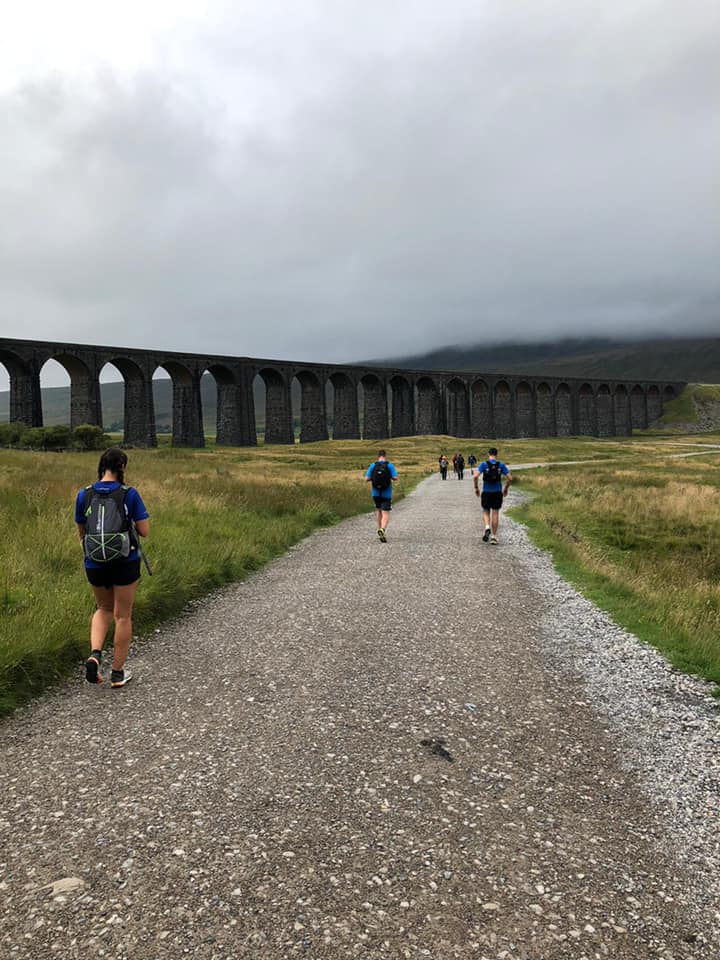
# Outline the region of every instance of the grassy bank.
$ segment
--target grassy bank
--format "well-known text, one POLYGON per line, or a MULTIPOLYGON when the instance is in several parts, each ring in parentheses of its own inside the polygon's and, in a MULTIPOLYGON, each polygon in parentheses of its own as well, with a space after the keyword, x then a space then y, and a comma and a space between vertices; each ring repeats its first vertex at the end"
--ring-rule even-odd
MULTIPOLYGON (((718 637, 718 592, 711 580, 716 570, 718 525, 717 476, 720 460, 695 460, 671 477, 661 465, 671 447, 657 436, 628 440, 520 440, 503 443, 500 455, 510 463, 591 459, 590 466, 521 474, 521 483, 538 497, 522 514, 538 538, 553 530, 552 550, 575 582, 585 569, 590 590, 596 581, 609 590, 615 576, 637 608, 638 628, 622 613, 617 616, 646 638, 653 629, 665 635, 675 661, 720 681, 720 671, 711 633, 718 637), (658 529, 663 539, 654 545, 655 512, 673 508, 672 520, 658 529), (603 526, 595 500, 602 496, 611 509, 611 523, 603 526), (655 612, 641 576, 649 575, 660 605, 655 612), (687 605, 678 571, 694 581, 687 605), (678 554, 662 566, 659 561, 669 542, 678 554), (671 480, 674 485, 663 502, 654 498, 671 480), (677 534, 680 526, 693 532, 684 539, 677 534), (638 567, 635 580, 624 575, 638 567)), ((372 508, 363 474, 378 445, 355 440, 302 445, 228 449, 131 451, 127 481, 139 487, 152 516, 148 550, 156 576, 143 578, 136 605, 135 634, 142 635, 183 608, 187 602, 221 585, 244 577, 316 529, 372 508)), ((98 454, 53 454, 0 450, 0 712, 7 712, 59 676, 76 667, 86 652, 92 596, 84 577, 72 507, 77 489, 94 479, 98 454)), ((385 444, 403 476, 396 495, 401 496, 437 466, 439 452, 484 455, 488 443, 438 438, 406 438, 385 444)))
MULTIPOLYGON (((146 634, 154 625, 181 611, 188 601, 230 581, 243 578, 316 529, 368 509, 370 500, 361 472, 376 452, 376 445, 337 442, 292 448, 262 447, 251 450, 228 449, 131 451, 127 482, 138 486, 151 514, 151 534, 147 545, 155 576, 143 578, 135 609, 135 634, 146 634)), ((74 666, 85 653, 93 601, 82 570, 81 550, 71 509, 77 489, 96 478, 98 454, 50 454, 1 450, 0 473, 0 714, 8 711, 74 666)), ((396 443, 393 452, 404 465, 400 496, 422 477, 427 467, 396 443)))
POLYGON ((700 413, 705 414, 704 420, 717 424, 720 405, 720 386, 715 384, 704 384, 692 383, 686 385, 678 396, 664 405, 664 411, 662 417, 657 421, 656 428, 661 430, 674 428, 682 430, 683 426, 700 423, 701 418, 700 413))
POLYGON ((647 443, 630 445, 632 456, 619 463, 590 464, 579 467, 551 467, 522 475, 522 487, 533 495, 531 502, 512 511, 528 527, 535 542, 552 554, 558 571, 622 625, 659 649, 678 668, 720 684, 720 456, 710 455, 670 461, 665 451, 683 449, 647 443))

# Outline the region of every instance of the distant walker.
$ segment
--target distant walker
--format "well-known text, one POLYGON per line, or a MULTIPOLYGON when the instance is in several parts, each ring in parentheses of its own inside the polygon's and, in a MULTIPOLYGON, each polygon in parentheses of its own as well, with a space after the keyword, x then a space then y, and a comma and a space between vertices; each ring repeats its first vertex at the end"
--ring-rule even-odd
POLYGON ((482 538, 485 543, 489 542, 494 545, 498 544, 497 536, 500 512, 502 508, 504 498, 507 494, 509 486, 512 482, 512 476, 507 466, 497 459, 497 449, 493 447, 488 450, 488 458, 479 465, 473 479, 475 495, 480 496, 485 529, 482 538), (481 495, 479 488, 479 481, 482 476, 483 490, 481 495), (503 477, 507 481, 503 488, 503 477))

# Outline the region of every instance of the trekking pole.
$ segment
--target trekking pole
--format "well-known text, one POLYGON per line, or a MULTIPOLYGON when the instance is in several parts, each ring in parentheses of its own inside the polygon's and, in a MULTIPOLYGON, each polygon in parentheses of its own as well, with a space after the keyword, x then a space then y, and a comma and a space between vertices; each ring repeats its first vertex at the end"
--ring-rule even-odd
POLYGON ((133 520, 131 523, 132 530, 134 534, 137 549, 140 557, 146 569, 149 576, 152 576, 152 570, 144 550, 142 546, 141 539, 138 533, 135 522, 133 520))

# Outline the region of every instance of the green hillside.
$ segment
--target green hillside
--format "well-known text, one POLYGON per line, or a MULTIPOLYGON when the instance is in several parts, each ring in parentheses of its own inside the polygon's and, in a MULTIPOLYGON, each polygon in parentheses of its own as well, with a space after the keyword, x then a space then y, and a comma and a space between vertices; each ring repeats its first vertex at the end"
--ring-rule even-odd
MULTIPOLYGON (((104 428, 110 432, 119 432, 123 429, 124 415, 124 382, 101 383, 104 428)), ((69 424, 70 410, 70 387, 46 387, 42 391, 44 425, 69 424)), ((168 379, 153 380, 153 390, 157 432, 162 433, 171 432, 172 414, 172 381, 168 379)), ((201 380, 201 394, 205 434, 214 435, 216 428, 217 391, 215 379, 207 373, 201 380)), ((257 426, 262 431, 264 424, 264 411, 265 393, 262 384, 255 384, 255 402, 257 426)), ((0 422, 9 419, 9 391, 0 392, 0 422)), ((294 382, 292 393, 293 405, 296 413, 300 406, 300 386, 294 382)))
MULTIPOLYGON (((122 430, 124 415, 124 382, 101 383, 104 428, 112 433, 122 430)), ((48 387, 42 390, 43 415, 44 425, 68 424, 70 413, 70 387, 48 387)), ((158 432, 170 432, 172 404, 172 383, 169 379, 153 380, 153 391, 155 407, 156 423, 158 432)), ((210 376, 205 376, 201 383, 205 427, 215 431, 216 388, 214 379, 210 376)), ((9 392, 0 393, 0 420, 7 420, 9 416, 9 392)))
POLYGON ((453 347, 384 362, 408 368, 447 370, 477 370, 486 372, 523 373, 534 375, 647 380, 651 379, 711 383, 720 383, 720 338, 657 339, 643 341, 593 340, 570 339, 551 343, 507 344, 487 348, 481 346, 453 347))
POLYGON ((712 384, 689 383, 676 398, 665 405, 663 416, 654 425, 661 430, 670 429, 685 432, 698 432, 717 431, 720 427, 720 385, 712 384))

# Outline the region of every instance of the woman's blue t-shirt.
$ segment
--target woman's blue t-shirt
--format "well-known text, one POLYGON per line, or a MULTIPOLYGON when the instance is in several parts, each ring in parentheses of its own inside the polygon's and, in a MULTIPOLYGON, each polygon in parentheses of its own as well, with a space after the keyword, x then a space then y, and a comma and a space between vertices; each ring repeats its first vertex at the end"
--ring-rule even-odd
MULTIPOLYGON (((129 486, 125 499, 125 508, 129 520, 136 522, 150 518, 148 512, 137 490, 129 486)), ((75 506, 75 523, 80 524, 85 524, 86 498, 86 489, 81 489, 78 493, 75 506)), ((93 484, 93 488, 99 492, 107 493, 120 488, 121 484, 116 481, 98 481, 93 484)), ((85 557, 85 568, 90 569, 101 569, 104 565, 97 563, 85 557)), ((136 548, 132 547, 128 556, 121 562, 130 562, 138 559, 138 552, 136 548)))

